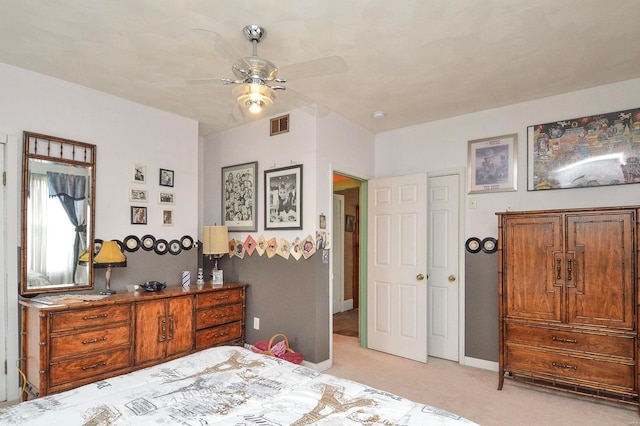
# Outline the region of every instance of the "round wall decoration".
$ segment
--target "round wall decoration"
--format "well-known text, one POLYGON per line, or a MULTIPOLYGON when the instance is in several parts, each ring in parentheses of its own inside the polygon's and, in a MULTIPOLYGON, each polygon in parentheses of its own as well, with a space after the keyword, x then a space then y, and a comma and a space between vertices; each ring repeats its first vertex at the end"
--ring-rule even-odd
POLYGON ((147 251, 153 250, 156 242, 155 238, 151 235, 146 235, 141 238, 141 248, 147 251))
POLYGON ((124 245, 124 249, 129 252, 133 252, 137 251, 140 247, 140 241, 137 237, 133 235, 128 235, 123 241, 124 245))
POLYGON ((184 235, 180 240, 181 245, 183 250, 190 250, 193 246, 194 242, 192 237, 184 235))
POLYGON ((168 246, 168 250, 170 254, 175 255, 179 254, 182 250, 182 243, 178 240, 171 240, 168 246))
POLYGON ((156 239, 154 250, 157 254, 162 255, 168 252, 168 243, 166 240, 162 239, 158 239, 157 241, 156 239))
POLYGON ((497 251, 497 242, 496 238, 488 237, 482 240, 481 248, 483 252, 488 253, 493 253, 497 251))
POLYGON ((481 240, 475 237, 471 237, 466 241, 465 246, 467 251, 471 253, 478 253, 481 249, 481 240))

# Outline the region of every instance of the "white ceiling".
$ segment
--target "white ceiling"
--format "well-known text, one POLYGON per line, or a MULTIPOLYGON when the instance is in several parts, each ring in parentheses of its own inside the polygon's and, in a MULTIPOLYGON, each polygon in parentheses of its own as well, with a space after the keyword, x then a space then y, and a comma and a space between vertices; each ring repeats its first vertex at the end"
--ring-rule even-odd
MULTIPOLYGON (((157 83, 203 77, 232 77, 231 62, 216 51, 211 40, 191 30, 199 28, 218 32, 242 57, 251 55, 251 45, 241 31, 246 24, 259 24, 267 29, 267 37, 258 47, 258 54, 281 67, 337 54, 349 65, 346 73, 288 81, 287 87, 373 132, 379 132, 567 92, 640 77, 640 0, 232 0, 0 0, 0 62, 46 74, 200 121, 200 135, 207 135, 239 124, 228 119, 234 102, 229 85, 166 85, 157 83), (379 109, 388 112, 384 120, 373 120, 371 114, 379 109)), ((292 91, 281 92, 269 114, 277 114, 293 106, 286 101, 292 91)))

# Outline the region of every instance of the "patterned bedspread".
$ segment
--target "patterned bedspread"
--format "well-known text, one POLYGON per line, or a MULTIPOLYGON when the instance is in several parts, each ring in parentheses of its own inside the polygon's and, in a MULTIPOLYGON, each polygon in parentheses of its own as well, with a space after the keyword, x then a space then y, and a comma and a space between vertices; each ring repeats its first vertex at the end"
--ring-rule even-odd
POLYGON ((260 354, 238 347, 225 346, 206 350, 152 367, 87 385, 65 392, 25 402, 0 410, 0 424, 57 425, 71 426, 76 425, 288 425, 432 425, 474 424, 459 416, 351 381, 320 373, 312 369, 260 354))

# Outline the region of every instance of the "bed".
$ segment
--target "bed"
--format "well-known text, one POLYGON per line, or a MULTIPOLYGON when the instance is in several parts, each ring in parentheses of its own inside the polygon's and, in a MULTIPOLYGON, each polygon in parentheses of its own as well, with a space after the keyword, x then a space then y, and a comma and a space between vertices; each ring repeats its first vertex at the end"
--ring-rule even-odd
POLYGON ((66 426, 81 425, 272 425, 469 425, 473 423, 457 415, 354 382, 318 372, 309 368, 235 346, 223 346, 205 350, 161 364, 73 389, 65 392, 25 402, 0 410, 0 424, 43 425, 62 424, 66 426))

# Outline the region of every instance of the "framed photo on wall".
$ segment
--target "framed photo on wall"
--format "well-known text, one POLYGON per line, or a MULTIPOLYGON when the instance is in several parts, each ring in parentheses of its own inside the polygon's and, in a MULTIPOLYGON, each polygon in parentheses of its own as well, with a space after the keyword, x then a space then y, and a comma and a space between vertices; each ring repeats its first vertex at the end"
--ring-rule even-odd
POLYGON ((529 126, 527 140, 528 152, 528 191, 534 191, 603 186, 640 183, 640 108, 636 108, 576 118, 529 126))
POLYGON ((164 169, 160 168, 159 172, 159 185, 162 186, 169 187, 173 187, 174 185, 174 171, 172 170, 164 169))
POLYGON ((131 178, 132 182, 137 183, 146 183, 146 165, 137 163, 133 163, 132 166, 132 176, 131 178))
POLYGON ((302 229, 302 165, 296 165, 292 166, 264 171, 264 187, 265 191, 264 195, 265 207, 265 229, 302 229))
POLYGON ((146 207, 136 206, 131 206, 131 224, 139 224, 146 225, 147 223, 147 209, 146 207))
POLYGON ((226 226, 230 232, 257 231, 257 176, 258 162, 257 161, 222 168, 222 204, 222 225, 226 226))
POLYGON ((500 136, 468 141, 468 194, 513 191, 517 191, 517 134, 511 134, 500 136))

